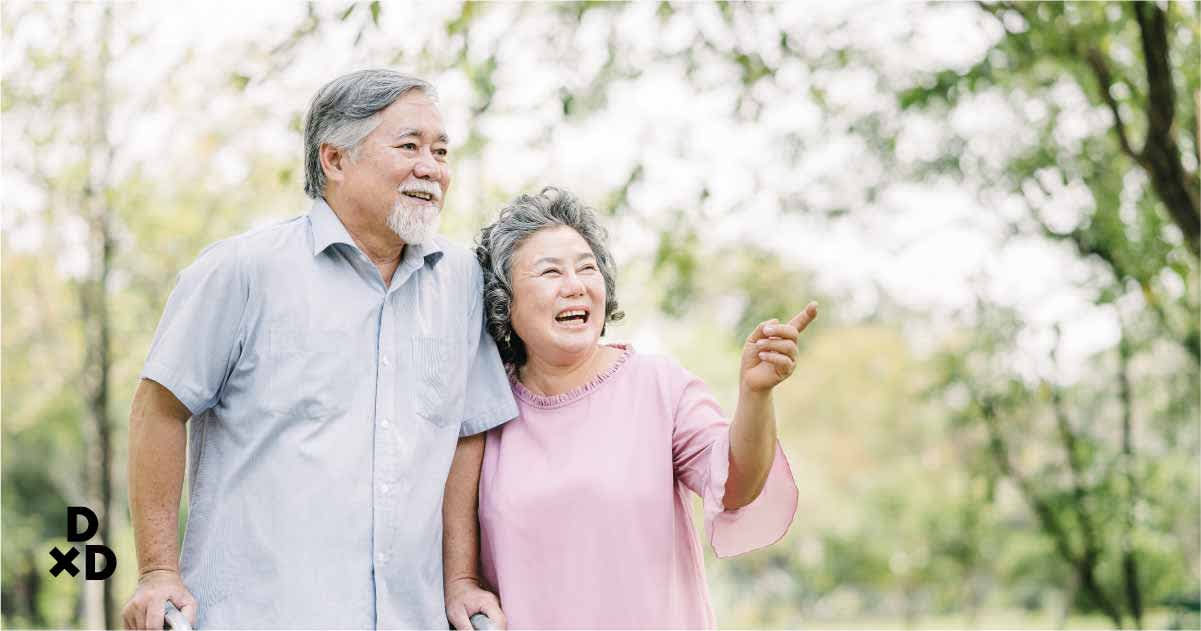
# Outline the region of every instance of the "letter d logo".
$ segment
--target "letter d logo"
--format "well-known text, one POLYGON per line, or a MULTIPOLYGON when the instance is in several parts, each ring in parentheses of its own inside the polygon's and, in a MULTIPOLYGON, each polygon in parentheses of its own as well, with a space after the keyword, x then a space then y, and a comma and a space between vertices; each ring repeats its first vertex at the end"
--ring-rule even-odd
POLYGON ((99 524, 96 514, 88 508, 83 506, 67 506, 67 540, 71 542, 79 542, 86 541, 92 538, 97 532, 99 524), (84 517, 86 524, 84 532, 78 533, 75 528, 78 523, 78 516, 84 517))
POLYGON ((86 559, 85 578, 88 580, 103 580, 109 578, 115 571, 117 564, 115 555, 111 549, 106 546, 100 545, 86 545, 85 550, 86 559), (103 569, 98 571, 96 567, 96 558, 97 554, 104 557, 105 560, 103 569))

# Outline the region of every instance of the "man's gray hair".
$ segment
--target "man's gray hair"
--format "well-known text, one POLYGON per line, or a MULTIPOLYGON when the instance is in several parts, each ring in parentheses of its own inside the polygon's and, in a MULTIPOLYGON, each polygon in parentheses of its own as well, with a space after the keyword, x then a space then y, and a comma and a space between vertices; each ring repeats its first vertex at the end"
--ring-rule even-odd
POLYGON ((324 85, 315 95, 306 116, 304 132, 305 152, 305 193, 314 200, 324 194, 326 179, 320 160, 320 145, 328 144, 353 155, 359 145, 380 123, 379 113, 411 90, 418 90, 436 100, 436 92, 431 84, 421 79, 385 69, 366 69, 341 76, 324 85))
POLYGON ((526 239, 543 229, 564 226, 574 229, 590 247, 604 280, 606 293, 605 322, 620 321, 625 315, 618 308, 616 293, 616 265, 607 246, 607 234, 593 209, 584 205, 571 193, 554 187, 546 187, 537 195, 520 195, 502 210, 495 222, 481 230, 476 250, 483 276, 486 327, 495 340, 502 359, 506 363, 519 367, 527 361, 525 344, 513 330, 511 317, 513 297, 512 264, 517 250, 526 239))

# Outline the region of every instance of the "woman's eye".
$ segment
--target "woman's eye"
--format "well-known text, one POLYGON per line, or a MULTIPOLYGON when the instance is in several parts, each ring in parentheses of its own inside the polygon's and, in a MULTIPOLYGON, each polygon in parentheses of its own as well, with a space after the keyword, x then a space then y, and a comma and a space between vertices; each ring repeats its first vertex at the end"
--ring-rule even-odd
POLYGON ((580 271, 596 271, 597 269, 595 265, 589 264, 580 268, 580 271))
POLYGON ((550 275, 554 275, 559 273, 559 270, 555 268, 548 268, 541 273, 542 276, 550 275))

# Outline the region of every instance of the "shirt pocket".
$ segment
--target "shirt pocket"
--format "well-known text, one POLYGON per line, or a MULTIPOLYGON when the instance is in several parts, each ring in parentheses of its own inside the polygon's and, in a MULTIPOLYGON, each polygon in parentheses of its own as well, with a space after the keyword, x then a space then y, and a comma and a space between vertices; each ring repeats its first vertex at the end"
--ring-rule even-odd
POLYGON ((417 379, 415 394, 414 408, 417 415, 435 426, 444 427, 451 423, 457 415, 454 403, 462 398, 461 387, 457 387, 462 371, 457 368, 458 357, 456 340, 446 337, 417 337, 412 340, 414 369, 417 379))
POLYGON ((349 345, 349 334, 338 330, 312 331, 283 326, 269 328, 269 388, 265 401, 270 411, 289 418, 308 420, 326 420, 347 412, 353 392, 347 384, 351 379, 350 363, 354 350, 349 345))

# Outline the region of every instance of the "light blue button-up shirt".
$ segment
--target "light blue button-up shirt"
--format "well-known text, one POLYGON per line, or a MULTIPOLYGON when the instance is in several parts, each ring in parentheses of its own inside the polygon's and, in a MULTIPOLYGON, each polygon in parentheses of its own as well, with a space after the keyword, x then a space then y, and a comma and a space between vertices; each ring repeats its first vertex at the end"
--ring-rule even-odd
POLYGON ((483 327, 481 277, 475 258, 438 237, 424 245, 409 245, 388 287, 327 204, 318 199, 307 216, 215 243, 182 273, 166 307, 142 375, 167 387, 191 412, 188 447, 189 513, 181 560, 183 580, 198 600, 200 628, 447 628, 442 591, 441 509, 444 485, 458 437, 488 430, 518 414, 494 343, 483 327))

